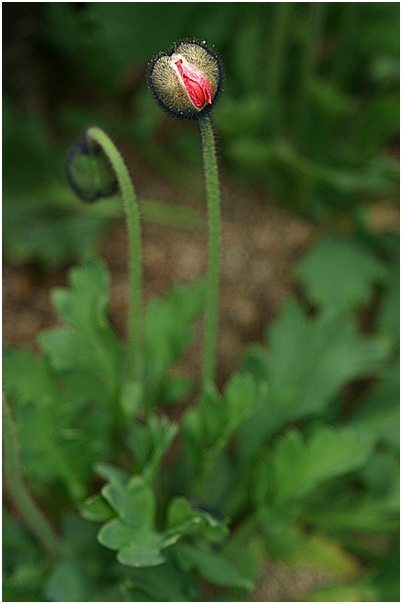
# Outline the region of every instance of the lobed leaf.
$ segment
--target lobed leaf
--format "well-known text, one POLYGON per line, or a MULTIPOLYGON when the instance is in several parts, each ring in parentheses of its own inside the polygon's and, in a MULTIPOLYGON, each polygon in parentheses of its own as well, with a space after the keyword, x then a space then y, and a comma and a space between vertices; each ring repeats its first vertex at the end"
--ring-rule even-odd
POLYGON ((303 284, 308 298, 320 308, 333 308, 338 312, 351 308, 358 308, 368 303, 372 297, 374 285, 384 283, 388 275, 386 265, 378 259, 376 255, 356 242, 333 237, 328 237, 314 244, 297 264, 294 271, 297 279, 303 284))
POLYGON ((227 558, 220 554, 207 550, 203 550, 187 544, 179 544, 176 549, 176 554, 182 568, 187 572, 193 569, 197 570, 201 577, 218 586, 239 588, 248 591, 252 590, 254 586, 253 582, 249 579, 243 576, 234 564, 227 558))
POLYGON ((186 347, 191 341, 193 334, 193 329, 192 325, 202 308, 203 290, 203 283, 197 282, 188 288, 176 286, 171 289, 165 298, 152 300, 148 303, 145 316, 145 338, 144 351, 145 373, 145 393, 144 398, 150 407, 157 399, 162 402, 161 396, 167 391, 169 398, 169 384, 170 380, 166 373, 178 360, 186 347))
POLYGON ((205 511, 194 509, 184 497, 179 497, 172 500, 168 508, 167 514, 166 535, 170 535, 177 540, 185 535, 202 536, 211 541, 219 541, 228 535, 228 528, 225 522, 218 521, 205 511))
POLYGON ((122 356, 121 347, 115 334, 107 321, 106 312, 107 312, 109 275, 105 266, 100 260, 93 260, 71 270, 69 274, 71 289, 61 288, 53 289, 52 300, 56 311, 66 324, 66 327, 56 328, 45 331, 38 337, 39 345, 54 368, 66 381, 72 393, 86 401, 95 399, 106 402, 114 400, 119 386, 122 356))
POLYGON ((157 566, 164 563, 166 560, 161 551, 165 544, 164 536, 159 533, 147 531, 142 534, 138 533, 134 539, 129 544, 124 547, 120 548, 117 556, 117 560, 124 565, 136 567, 146 567, 157 566))
POLYGON ((242 424, 253 412, 265 395, 264 384, 257 384, 252 375, 245 373, 243 374, 234 374, 228 382, 222 397, 213 386, 205 390, 198 407, 188 410, 184 416, 183 430, 187 451, 195 461, 202 455, 210 463, 215 460, 242 424))
POLYGON ((115 512, 105 500, 101 495, 94 495, 83 502, 79 505, 79 509, 81 517, 91 522, 104 522, 114 517, 115 516, 115 512))
POLYGON ((364 336, 358 333, 356 324, 351 316, 323 313, 314 318, 306 317, 299 304, 292 299, 283 308, 275 322, 271 325, 268 332, 269 348, 253 347, 247 352, 242 364, 242 371, 251 373, 257 379, 266 381, 268 387, 265 395, 251 418, 245 421, 240 431, 240 446, 243 463, 247 463, 256 455, 263 444, 269 441, 282 426, 305 417, 324 414, 333 400, 347 383, 355 379, 378 375, 383 368, 390 350, 389 342, 378 336, 364 336))
POLYGON ((219 541, 227 535, 228 530, 226 524, 216 520, 206 512, 194 510, 184 498, 176 498, 170 503, 167 513, 167 522, 165 531, 158 531, 155 526, 155 509, 156 501, 154 492, 145 479, 139 475, 134 475, 128 480, 119 472, 107 465, 102 468, 98 463, 98 470, 112 479, 101 489, 101 495, 92 496, 80 505, 81 515, 88 520, 104 522, 97 535, 98 542, 106 548, 117 551, 117 559, 121 564, 134 567, 156 566, 166 562, 164 550, 174 545, 186 536, 201 537, 205 540, 213 542, 219 541))
POLYGON ((314 506, 304 506, 303 513, 303 520, 308 523, 312 523, 332 531, 361 531, 371 533, 397 533, 399 529, 399 480, 390 493, 381 497, 376 497, 366 493, 361 493, 354 497, 339 501, 328 501, 324 509, 318 509, 314 506))
POLYGON ((303 498, 320 484, 359 469, 366 464, 373 450, 374 440, 370 433, 348 426, 338 429, 328 426, 319 426, 306 442, 300 432, 295 429, 289 430, 283 437, 279 437, 273 445, 272 474, 275 506, 280 506, 292 500, 303 498))
POLYGON ((3 382, 4 390, 13 405, 13 410, 18 427, 21 449, 23 472, 31 478, 52 481, 59 480, 65 483, 70 495, 74 500, 82 498, 86 493, 85 483, 88 468, 86 456, 89 452, 80 433, 71 429, 73 418, 73 409, 64 399, 58 387, 57 380, 46 359, 33 354, 29 349, 14 350, 6 349, 4 355, 3 382))
POLYGON ((395 450, 399 452, 400 442, 400 433, 399 429, 400 419, 400 408, 399 404, 400 394, 400 369, 398 363, 385 374, 383 380, 377 383, 360 402, 360 403, 352 413, 350 419, 355 425, 368 428, 380 439, 395 450))
POLYGON ((145 479, 150 483, 155 480, 158 471, 164 455, 169 448, 179 429, 177 425, 169 421, 167 417, 162 416, 150 415, 145 426, 142 425, 138 422, 133 424, 128 435, 128 445, 134 456, 140 470, 145 479))
POLYGON ((102 495, 119 516, 127 525, 136 529, 140 528, 144 528, 148 529, 153 526, 154 520, 156 501, 152 490, 144 479, 140 476, 132 476, 126 484, 120 484, 116 482, 105 485, 101 491, 102 495))

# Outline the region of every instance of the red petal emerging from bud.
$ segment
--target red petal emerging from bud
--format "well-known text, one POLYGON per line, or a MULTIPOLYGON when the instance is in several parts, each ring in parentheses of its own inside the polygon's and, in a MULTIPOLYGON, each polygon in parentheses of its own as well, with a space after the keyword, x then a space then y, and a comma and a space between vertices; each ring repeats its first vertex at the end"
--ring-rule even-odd
POLYGON ((207 103, 212 105, 212 86, 202 75, 194 70, 188 65, 184 64, 182 59, 178 59, 175 63, 176 68, 188 95, 192 103, 197 109, 201 109, 207 103))

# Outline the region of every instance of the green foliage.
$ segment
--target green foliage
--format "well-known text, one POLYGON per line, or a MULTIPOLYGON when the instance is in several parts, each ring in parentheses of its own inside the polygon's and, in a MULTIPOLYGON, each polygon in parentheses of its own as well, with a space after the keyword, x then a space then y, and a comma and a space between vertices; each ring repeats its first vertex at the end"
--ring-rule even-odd
MULTIPOLYGON (((312 3, 301 6, 284 3, 229 3, 166 3, 89 3, 82 6, 52 2, 41 5, 35 37, 26 36, 33 45, 46 80, 49 53, 56 57, 58 73, 64 73, 73 93, 56 100, 57 86, 48 81, 51 97, 43 99, 45 107, 52 106, 51 121, 57 135, 53 137, 28 98, 21 104, 31 107, 29 115, 17 113, 15 101, 9 94, 3 104, 3 194, 4 246, 8 257, 19 262, 37 261, 51 268, 93 254, 110 221, 119 216, 119 205, 103 202, 102 208, 82 208, 63 182, 62 167, 66 149, 87 123, 99 123, 136 144, 139 150, 169 180, 197 197, 195 178, 188 177, 199 163, 196 134, 187 130, 160 129, 162 117, 151 101, 142 75, 151 56, 169 48, 173 40, 194 36, 214 44, 224 60, 227 74, 224 100, 214 113, 220 139, 220 156, 226 169, 243 183, 258 184, 272 198, 325 222, 346 212, 359 225, 368 199, 397 198, 399 167, 392 151, 399 132, 399 9, 397 3, 312 3), (80 107, 75 91, 83 89, 87 105, 80 107), (88 100, 100 96, 105 103, 88 100)), ((181 221, 176 212, 153 206, 160 220, 181 221)), ((10 83, 5 69, 5 88, 13 88, 14 81, 10 83)))
POLYGON ((274 505, 278 507, 284 506, 291 501, 303 498, 323 482, 348 473, 365 465, 372 453, 373 447, 373 440, 369 434, 362 433, 351 427, 347 426, 338 430, 323 425, 312 434, 305 444, 302 435, 296 430, 289 431, 275 442, 272 448, 273 457, 268 471, 271 476, 271 487, 274 494, 274 505))
POLYGON ((203 283, 195 282, 190 290, 179 286, 174 286, 163 300, 151 300, 148 305, 145 318, 144 376, 145 390, 144 399, 147 405, 152 405, 152 401, 170 400, 187 395, 192 385, 181 377, 168 377, 165 372, 176 363, 193 336, 192 323, 201 311, 203 294, 203 283))
MULTIPOLYGON (((329 237, 315 244, 295 267, 295 276, 303 289, 304 301, 288 300, 266 330, 264 343, 248 347, 238 369, 220 392, 215 386, 194 396, 192 381, 170 372, 194 337, 193 325, 203 305, 203 286, 175 287, 163 299, 151 301, 145 310, 140 382, 129 381, 124 372, 125 348, 108 320, 110 276, 103 261, 89 260, 69 272, 69 287, 54 289, 51 299, 61 325, 38 335, 39 349, 4 350, 3 384, 21 440, 21 471, 35 499, 65 541, 67 553, 56 562, 48 561, 6 500, 3 535, 4 599, 8 601, 160 601, 241 600, 255 587, 266 556, 292 566, 311 566, 325 571, 334 581, 309 595, 309 601, 399 601, 399 238, 367 235, 361 203, 395 195, 398 167, 390 151, 399 127, 399 32, 396 3, 314 3, 297 6, 291 3, 90 3, 80 8, 73 3, 45 3, 41 8, 37 45, 65 61, 57 67, 78 75, 103 100, 85 114, 79 109, 56 107, 52 119, 61 139, 97 120, 98 107, 105 107, 114 131, 132 141, 169 178, 175 178, 178 151, 189 160, 178 169, 183 181, 175 183, 197 196, 193 177, 195 136, 163 127, 138 78, 150 57, 181 37, 196 36, 214 43, 225 59, 227 78, 225 97, 215 114, 223 166, 241 181, 259 185, 273 197, 323 221, 347 212, 359 235, 348 239, 329 237), (188 405, 182 416, 170 405, 175 402, 188 405)), ((89 208, 80 205, 62 182, 61 168, 66 144, 55 142, 36 115, 21 115, 7 99, 3 106, 4 246, 7 255, 17 261, 39 261, 52 268, 72 259, 93 258, 99 236, 111 220, 121 216, 118 197, 89 208)), ((201 221, 198 215, 150 200, 142 205, 145 218, 192 228, 201 221)))
POLYGON ((399 401, 400 369, 398 364, 388 370, 382 380, 375 385, 361 401, 360 404, 351 415, 351 419, 356 421, 360 426, 365 426, 374 432, 378 438, 382 440, 386 445, 396 451, 399 450, 399 428, 400 418, 399 401))
MULTIPOLYGON (((326 588, 327 597, 387 600, 395 595, 395 573, 387 579, 387 560, 394 560, 398 539, 399 487, 399 371, 397 338, 385 330, 361 333, 355 313, 374 298, 373 286, 381 280, 379 314, 393 284, 396 246, 389 241, 368 252, 357 243, 337 238, 318 242, 295 267, 308 301, 318 307, 310 316, 299 302, 290 299, 266 331, 266 343, 248 348, 238 370, 228 381, 221 393, 211 386, 174 422, 160 412, 158 407, 186 395, 190 385, 168 375, 192 338, 192 324, 201 308, 203 288, 198 282, 189 288, 175 288, 162 300, 151 300, 145 314, 145 339, 142 351, 143 383, 127 382, 122 369, 124 348, 107 320, 109 275, 102 261, 90 261, 69 271, 68 288, 55 288, 51 298, 62 325, 39 335, 40 356, 27 349, 4 351, 4 390, 11 403, 20 435, 23 473, 46 509, 60 522, 69 553, 56 564, 45 563, 31 538, 7 515, 5 522, 5 592, 11 600, 92 601, 188 601, 204 599, 207 585, 227 599, 240 599, 255 586, 260 565, 266 554, 291 566, 310 565, 330 573, 335 582, 326 588), (342 405, 344 388, 354 382, 369 379, 356 407, 350 410, 342 405), (331 284, 344 275, 342 296, 331 284), (322 274, 328 279, 328 290, 322 287, 322 274), (366 564, 367 572, 361 576, 361 563, 366 564)), ((311 593, 313 601, 325 592, 311 593)))
POLYGON ((96 249, 99 236, 105 232, 113 213, 104 215, 98 211, 83 211, 74 195, 65 185, 62 169, 64 163, 65 147, 51 142, 43 122, 35 116, 19 115, 6 99, 3 104, 3 149, 4 153, 3 174, 3 209, 4 231, 3 244, 6 254, 17 262, 37 261, 50 268, 59 266, 69 259, 82 259, 89 254, 93 255, 96 249))
POLYGON ((182 544, 177 547, 178 562, 186 572, 196 569, 202 578, 213 584, 224 587, 231 587, 238 588, 249 591, 253 588, 253 583, 241 575, 239 571, 234 564, 222 556, 210 551, 205 551, 186 544, 182 544))
MULTIPOLYGON (((208 514, 192 510, 187 501, 181 498, 177 498, 172 500, 167 510, 167 525, 164 531, 157 531, 155 525, 156 499, 153 491, 143 476, 135 475, 125 482, 115 477, 102 488, 101 495, 115 514, 104 524, 98 533, 98 542, 108 548, 118 552, 117 559, 122 565, 137 567, 157 566, 166 562, 164 550, 172 546, 187 535, 202 537, 215 540, 220 539, 226 535, 226 528, 224 524, 216 521, 208 514)), ((104 512, 110 511, 101 509, 101 501, 92 499, 83 504, 83 517, 94 519, 104 519, 104 512), (95 505, 97 512, 93 512, 95 505)))
POLYGON ((161 416, 151 415, 147 420, 146 425, 142 425, 138 422, 133 425, 128 435, 128 446, 132 453, 138 467, 147 482, 152 483, 156 478, 164 455, 169 448, 179 429, 177 425, 169 422, 168 418, 161 416))
POLYGON ((83 396, 110 403, 116 399, 119 382, 119 374, 122 361, 121 347, 115 334, 107 320, 109 275, 105 266, 100 261, 89 261, 85 266, 72 269, 69 274, 70 288, 58 288, 52 291, 52 303, 56 312, 66 325, 62 327, 49 330, 40 335, 39 342, 42 350, 55 370, 61 375, 68 376, 69 387, 73 389, 75 396, 83 396))
MULTIPOLYGON (((123 347, 107 319, 109 274, 103 262, 95 260, 71 269, 69 276, 70 288, 55 288, 52 293, 52 303, 63 325, 40 333, 38 340, 43 355, 38 356, 28 349, 15 350, 9 349, 4 352, 4 393, 13 401, 22 443, 23 470, 29 479, 64 484, 73 500, 81 499, 87 492, 87 483, 93 462, 111 457, 114 449, 114 432, 117 420, 116 415, 117 402, 122 404, 125 418, 131 418, 143 402, 152 407, 157 401, 150 396, 157 393, 162 404, 164 390, 177 381, 164 375, 175 363, 189 341, 192 322, 201 308, 200 287, 175 289, 166 301, 151 304, 151 315, 172 316, 172 299, 176 304, 176 309, 182 308, 178 316, 187 317, 176 334, 169 330, 158 333, 147 330, 144 347, 148 365, 159 369, 152 374, 152 387, 139 394, 133 404, 133 391, 124 380, 122 373, 123 347), (149 340, 157 337, 160 348, 149 340), (121 403, 123 391, 128 402, 121 403)), ((176 433, 176 427, 150 417, 148 426, 149 434, 142 434, 143 448, 136 446, 140 464, 144 463, 147 476, 152 476, 157 471, 162 455, 176 433)), ((174 326, 179 321, 176 315, 174 326)))
POLYGON ((241 429, 240 440, 241 454, 245 464, 258 453, 260 447, 271 439, 274 433, 288 423, 298 421, 306 417, 330 414, 336 398, 347 381, 375 375, 383 368, 389 349, 386 341, 375 335, 364 337, 359 333, 352 316, 325 312, 313 318, 306 317, 297 301, 288 301, 268 331, 269 349, 255 347, 246 352, 242 365, 242 371, 252 373, 257 381, 265 381, 268 386, 266 395, 253 416, 245 422, 241 429))
POLYGON ((295 272, 297 277, 306 289, 312 302, 319 307, 335 307, 337 311, 350 308, 358 308, 367 304, 372 296, 373 285, 383 284, 388 275, 386 268, 382 262, 371 252, 353 242, 348 243, 341 239, 325 239, 311 248, 298 265, 295 272))
MULTIPOLYGON (((82 261, 96 254, 100 241, 112 223, 121 217, 121 202, 117 194, 92 205, 82 203, 67 185, 63 172, 66 150, 71 142, 71 138, 62 143, 51 140, 46 124, 39 117, 18 113, 7 98, 3 101, 3 148, 4 152, 3 171, 3 246, 6 256, 16 263, 37 262, 49 270, 63 265, 70 261, 82 261)), ((200 227, 201 218, 195 211, 156 200, 140 200, 141 212, 144 220, 177 227, 192 229, 200 227)), ((90 122, 95 122, 97 118, 94 113, 85 116, 85 126, 90 122)), ((121 128, 123 137, 126 131, 122 124, 121 128)))
POLYGON ((213 461, 222 451, 241 424, 250 416, 261 395, 257 385, 252 376, 235 374, 227 384, 222 398, 214 388, 205 392, 197 408, 188 410, 185 415, 183 423, 186 452, 196 465, 213 461))

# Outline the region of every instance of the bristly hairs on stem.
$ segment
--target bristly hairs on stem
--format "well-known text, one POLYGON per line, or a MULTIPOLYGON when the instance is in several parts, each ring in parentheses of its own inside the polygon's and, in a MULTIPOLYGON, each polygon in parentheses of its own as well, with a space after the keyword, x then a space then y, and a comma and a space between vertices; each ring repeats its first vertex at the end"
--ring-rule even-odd
POLYGON ((203 370, 203 386, 204 390, 214 381, 216 368, 216 355, 218 320, 219 274, 220 256, 220 202, 219 179, 214 133, 209 115, 199 118, 199 124, 202 142, 203 159, 207 196, 208 214, 208 274, 206 298, 204 335, 203 370))
POLYGON ((163 110, 172 117, 183 120, 192 120, 198 123, 200 130, 207 197, 208 217, 208 270, 205 315, 202 383, 204 391, 214 380, 215 376, 218 311, 220 243, 220 204, 219 181, 215 142, 215 137, 209 116, 212 108, 221 95, 224 79, 224 74, 221 59, 204 41, 185 39, 174 44, 167 53, 159 52, 150 63, 147 76, 150 92, 163 110))

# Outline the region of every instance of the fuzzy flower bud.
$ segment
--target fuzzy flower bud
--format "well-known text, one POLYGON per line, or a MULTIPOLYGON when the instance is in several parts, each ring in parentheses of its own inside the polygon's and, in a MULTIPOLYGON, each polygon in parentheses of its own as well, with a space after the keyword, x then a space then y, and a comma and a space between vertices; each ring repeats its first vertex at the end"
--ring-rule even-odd
POLYGON ((89 202, 94 202, 101 198, 109 197, 118 191, 118 186, 115 173, 106 156, 99 145, 88 137, 86 129, 78 141, 73 146, 67 156, 65 168, 67 180, 73 190, 82 201, 89 202))
POLYGON ((209 112, 221 92, 224 78, 222 65, 218 56, 203 42, 195 40, 183 40, 173 45, 168 54, 161 52, 151 61, 148 71, 148 82, 151 93, 163 110, 173 117, 180 119, 194 120, 209 112))

